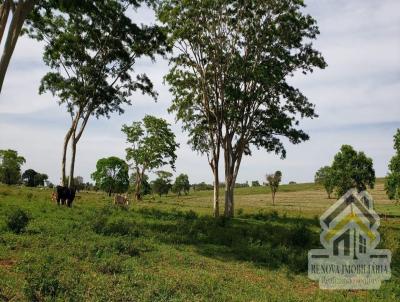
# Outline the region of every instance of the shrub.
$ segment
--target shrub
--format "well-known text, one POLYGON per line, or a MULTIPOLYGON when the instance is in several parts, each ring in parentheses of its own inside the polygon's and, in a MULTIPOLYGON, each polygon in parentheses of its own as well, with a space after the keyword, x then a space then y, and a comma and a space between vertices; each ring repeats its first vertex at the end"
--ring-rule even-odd
POLYGON ((313 236, 313 235, 310 229, 304 224, 297 224, 291 231, 289 237, 290 243, 295 246, 300 247, 309 247, 312 242, 313 236))
POLYGON ((26 196, 28 201, 31 202, 33 198, 33 193, 29 192, 29 194, 28 192, 26 196))
POLYGON ((30 219, 27 213, 26 213, 21 209, 18 208, 13 210, 6 215, 6 224, 8 228, 8 229, 17 234, 23 232, 24 230, 28 224, 30 219))

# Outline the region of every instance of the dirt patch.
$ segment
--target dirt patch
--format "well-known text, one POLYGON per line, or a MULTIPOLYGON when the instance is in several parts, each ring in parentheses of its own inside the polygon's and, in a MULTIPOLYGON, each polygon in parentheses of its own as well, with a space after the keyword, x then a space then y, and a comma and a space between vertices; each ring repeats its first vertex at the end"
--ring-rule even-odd
POLYGON ((7 269, 8 269, 14 266, 16 262, 15 260, 11 259, 0 259, 0 267, 7 269))

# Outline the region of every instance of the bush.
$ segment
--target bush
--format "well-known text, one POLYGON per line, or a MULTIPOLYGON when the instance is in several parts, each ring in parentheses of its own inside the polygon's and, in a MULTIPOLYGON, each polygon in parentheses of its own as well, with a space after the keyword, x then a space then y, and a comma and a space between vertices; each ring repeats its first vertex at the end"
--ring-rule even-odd
POLYGON ((6 224, 8 228, 8 229, 17 234, 23 232, 26 227, 28 224, 30 219, 27 213, 26 213, 21 209, 18 208, 11 211, 11 212, 6 215, 6 224))
POLYGON ((310 246, 313 240, 313 234, 311 230, 304 224, 297 224, 291 231, 289 237, 290 243, 294 246, 301 247, 305 248, 310 246))

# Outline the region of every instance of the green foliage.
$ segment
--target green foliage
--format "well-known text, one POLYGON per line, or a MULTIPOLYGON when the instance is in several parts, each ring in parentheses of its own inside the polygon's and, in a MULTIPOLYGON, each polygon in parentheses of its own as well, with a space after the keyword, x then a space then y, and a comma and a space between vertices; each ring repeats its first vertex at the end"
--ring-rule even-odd
POLYGON ((175 141, 175 136, 166 120, 152 116, 146 115, 141 122, 133 122, 131 126, 123 125, 122 130, 127 135, 127 141, 130 145, 130 147, 126 148, 126 159, 133 162, 133 168, 135 171, 135 194, 137 199, 141 199, 141 185, 144 174, 147 170, 148 172, 166 165, 170 165, 173 169, 176 158, 176 148, 180 146, 175 141))
MULTIPOLYGON (((150 194, 151 194, 151 186, 149 182, 149 177, 145 173, 141 179, 140 190, 140 195, 143 196, 150 194)), ((135 192, 136 188, 135 188, 137 173, 132 173, 130 177, 130 185, 129 192, 135 192)))
POLYGON ((251 186, 254 187, 259 187, 260 185, 259 181, 252 181, 251 186))
POLYGON ((18 234, 24 231, 30 220, 30 219, 27 213, 21 209, 19 208, 15 208, 17 209, 12 209, 7 215, 5 220, 7 228, 11 231, 18 234))
POLYGON ((388 167, 389 171, 385 181, 385 188, 388 198, 395 201, 398 204, 400 200, 400 129, 396 129, 398 130, 394 136, 394 148, 396 153, 391 159, 388 167))
POLYGON ((165 171, 159 171, 157 172, 158 178, 151 182, 152 191, 154 194, 158 194, 159 196, 163 195, 167 195, 170 190, 171 190, 172 186, 171 181, 172 173, 165 171))
POLYGON ((24 184, 29 187, 44 186, 46 181, 48 180, 48 176, 45 174, 43 174, 39 173, 32 169, 28 169, 23 173, 21 177, 24 184))
POLYGON ((324 166, 319 169, 315 174, 315 175, 314 179, 315 183, 323 185, 328 195, 328 198, 330 198, 335 186, 334 179, 334 175, 331 167, 327 166, 324 166))
MULTIPOLYGON (((61 5, 57 11, 52 10, 52 4, 43 4, 44 8, 35 10, 30 19, 27 30, 29 36, 45 43, 43 58, 44 62, 51 70, 42 78, 39 93, 49 92, 58 98, 58 104, 64 106, 71 117, 71 123, 65 136, 64 147, 63 166, 65 166, 65 156, 68 143, 71 139, 71 166, 69 187, 74 186, 73 177, 77 145, 83 133, 88 122, 92 116, 99 118, 104 116, 108 118, 115 112, 121 115, 124 111, 123 106, 131 104, 131 95, 136 92, 147 94, 156 99, 157 95, 152 83, 145 73, 135 73, 135 63, 139 58, 146 57, 153 60, 156 54, 165 54, 166 49, 164 32, 157 26, 139 26, 135 24, 130 16, 133 9, 137 8, 145 1, 113 0, 104 1, 100 0, 93 1, 83 0, 77 5, 61 5)), ((62 181, 65 186, 65 170, 62 170, 62 181)))
POLYGON ((19 183, 21 176, 20 171, 21 173, 21 167, 25 162, 24 157, 18 155, 18 152, 13 150, 7 149, 9 150, 0 150, 0 182, 10 185, 19 183))
POLYGON ((194 184, 193 185, 193 190, 196 191, 208 191, 213 190, 213 185, 209 184, 204 183, 206 182, 200 182, 202 183, 194 184))
POLYGON ((225 215, 233 217, 233 190, 243 156, 251 154, 251 145, 285 157, 286 151, 281 140, 284 136, 292 143, 296 144, 308 140, 309 136, 298 127, 300 118, 315 118, 314 106, 300 90, 292 86, 288 80, 294 73, 308 74, 317 68, 325 68, 326 64, 321 54, 313 48, 312 41, 320 34, 315 20, 309 15, 303 13, 304 1, 291 0, 283 2, 258 0, 254 1, 192 1, 164 0, 161 5, 158 14, 160 21, 165 24, 170 33, 170 39, 179 51, 171 60, 172 67, 166 78, 171 87, 170 91, 174 97, 170 110, 182 121, 184 130, 188 131, 193 149, 206 154, 214 169, 218 166, 220 148, 224 150, 226 191, 225 215))
POLYGON ((364 152, 356 152, 351 145, 343 145, 340 150, 335 156, 332 166, 333 180, 337 195, 339 197, 346 193, 350 188, 355 188, 359 191, 367 190, 367 187, 372 188, 374 187, 375 179, 375 172, 373 168, 373 163, 372 159, 366 156, 364 152))
MULTIPOLYGON (((209 215, 211 191, 197 191, 188 196, 182 196, 179 203, 175 195, 162 198, 163 204, 151 203, 151 197, 145 197, 145 202, 135 203, 127 210, 112 206, 102 193, 82 192, 76 206, 67 211, 48 202, 51 190, 0 185, 0 229, 5 229, 4 222, 8 211, 17 204, 27 213, 36 218, 29 223, 29 231, 18 235, 11 232, 0 232, 0 282, 1 294, 4 300, 31 301, 153 301, 157 300, 190 301, 346 301, 365 301, 363 292, 331 291, 310 290, 310 281, 307 277, 307 251, 312 248, 319 248, 319 222, 313 216, 320 215, 326 208, 321 201, 322 188, 314 184, 283 185, 278 189, 285 192, 287 201, 273 211, 261 202, 266 191, 265 187, 237 189, 239 205, 244 211, 238 219, 214 218, 209 215), (30 192, 35 195, 35 202, 30 203, 24 202, 25 196, 30 192), (298 204, 307 210, 300 212, 298 204)), ((400 208, 382 201, 382 182, 378 180, 377 187, 372 193, 376 197, 376 205, 379 213, 392 213, 392 217, 381 221, 382 248, 389 248, 392 252, 392 279, 384 282, 379 290, 369 292, 369 298, 373 301, 395 301, 399 293, 399 236, 398 227, 400 208)))
POLYGON ((96 181, 96 186, 103 190, 107 192, 111 195, 111 193, 119 193, 126 192, 129 186, 129 178, 128 171, 129 169, 127 163, 123 160, 119 158, 115 157, 110 157, 108 158, 103 158, 97 161, 96 167, 96 171, 91 175, 92 179, 96 181))
POLYGON ((180 174, 180 175, 176 177, 175 181, 172 187, 172 191, 180 196, 183 192, 186 196, 188 194, 190 190, 190 186, 189 179, 187 174, 180 174))

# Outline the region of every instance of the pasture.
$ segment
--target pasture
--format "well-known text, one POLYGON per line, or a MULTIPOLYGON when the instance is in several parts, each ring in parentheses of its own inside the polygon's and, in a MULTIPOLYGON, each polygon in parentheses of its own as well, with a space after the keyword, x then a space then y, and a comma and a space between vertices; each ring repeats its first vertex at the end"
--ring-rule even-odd
POLYGON ((319 225, 318 216, 336 199, 327 199, 322 187, 312 184, 281 185, 276 200, 276 205, 272 206, 270 193, 266 187, 240 188, 235 190, 236 202, 235 219, 212 219, 212 191, 192 192, 187 196, 170 195, 166 197, 148 196, 140 203, 134 203, 127 208, 112 205, 112 198, 103 193, 80 192, 72 208, 59 207, 50 201, 51 189, 32 189, 0 185, 0 301, 400 301, 400 207, 389 201, 384 193, 382 180, 378 180, 376 187, 371 192, 375 200, 375 208, 381 216, 381 247, 392 250, 392 279, 383 283, 379 291, 323 291, 318 288, 318 284, 307 278, 307 253, 309 249, 319 247, 319 225), (30 214, 30 221, 25 231, 19 234, 9 231, 6 226, 5 219, 10 211, 18 207, 30 214))

